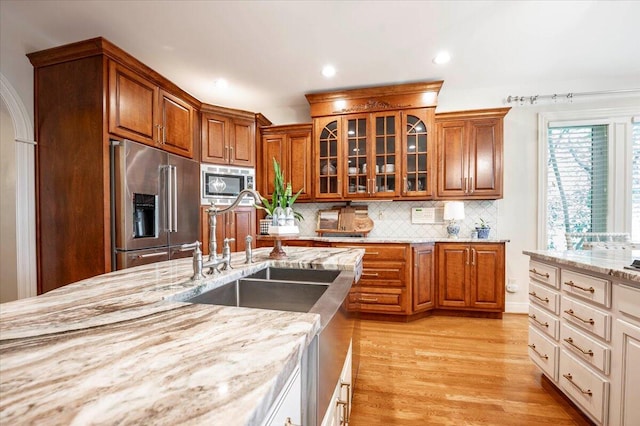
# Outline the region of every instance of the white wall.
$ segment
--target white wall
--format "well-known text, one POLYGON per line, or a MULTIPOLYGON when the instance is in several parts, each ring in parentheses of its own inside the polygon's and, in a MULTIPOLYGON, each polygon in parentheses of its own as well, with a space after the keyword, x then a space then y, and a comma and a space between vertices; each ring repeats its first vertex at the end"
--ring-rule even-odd
POLYGON ((6 104, 0 98, 0 242, 0 303, 16 300, 18 296, 16 240, 16 147, 14 126, 6 104))

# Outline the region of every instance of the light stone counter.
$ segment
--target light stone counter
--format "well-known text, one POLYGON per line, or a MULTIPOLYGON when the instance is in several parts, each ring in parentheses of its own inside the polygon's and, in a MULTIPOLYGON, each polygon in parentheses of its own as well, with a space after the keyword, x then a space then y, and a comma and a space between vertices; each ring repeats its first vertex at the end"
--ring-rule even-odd
POLYGON ((269 261, 267 248, 254 251, 254 264, 244 265, 244 253, 233 253, 231 270, 196 284, 190 281, 192 262, 190 258, 152 264, 110 273, 65 286, 40 296, 0 305, 0 424, 45 424, 50 425, 87 424, 205 424, 238 425, 258 424, 265 415, 310 342, 320 329, 320 315, 314 314, 182 303, 170 300, 178 294, 191 291, 197 286, 213 287, 256 271, 268 265, 302 268, 356 270, 362 258, 364 250, 305 248, 287 248, 289 259, 269 261))
POLYGON ((634 259, 640 259, 640 251, 624 250, 591 250, 557 251, 533 250, 529 251, 523 251, 523 254, 528 255, 535 259, 552 262, 610 276, 610 277, 628 281, 640 285, 640 272, 627 269, 624 267, 630 265, 634 259))
MULTIPOLYGON (((333 236, 299 236, 295 239, 322 242, 353 243, 396 243, 403 244, 444 243, 506 243, 511 241, 507 239, 482 239, 460 238, 456 239, 446 238, 389 238, 354 237, 333 236)), ((257 236, 258 241, 262 236, 257 236)), ((282 244, 286 245, 286 241, 282 244)))

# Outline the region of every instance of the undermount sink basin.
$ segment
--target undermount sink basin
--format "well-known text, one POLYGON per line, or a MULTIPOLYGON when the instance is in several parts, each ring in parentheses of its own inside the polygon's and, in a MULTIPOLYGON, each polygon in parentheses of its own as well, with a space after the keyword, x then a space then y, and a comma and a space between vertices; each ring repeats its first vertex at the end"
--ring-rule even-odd
POLYGON ((341 271, 290 269, 269 267, 244 278, 236 280, 184 301, 193 303, 245 307, 300 312, 309 312, 318 300, 325 292, 334 279, 339 275, 341 271))

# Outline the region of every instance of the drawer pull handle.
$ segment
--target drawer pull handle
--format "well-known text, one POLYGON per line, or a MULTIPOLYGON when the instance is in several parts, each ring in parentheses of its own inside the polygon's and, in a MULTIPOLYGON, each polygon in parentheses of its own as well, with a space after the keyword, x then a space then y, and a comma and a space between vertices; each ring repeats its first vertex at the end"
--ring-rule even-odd
POLYGON ((350 413, 352 401, 351 400, 351 385, 350 383, 341 381, 340 384, 341 392, 344 387, 346 387, 347 398, 346 399, 347 405, 345 408, 344 422, 347 424, 349 423, 350 413))
POLYGON ((531 269, 528 271, 533 273, 533 274, 547 278, 547 279, 551 277, 550 276, 549 273, 542 273, 538 272, 535 268, 531 269))
POLYGON ((583 394, 587 394, 586 395, 592 396, 592 392, 590 389, 584 390, 577 384, 574 381, 573 383, 573 378, 571 374, 569 373, 567 374, 563 374, 564 379, 565 378, 583 394))
POLYGON ((529 295, 537 299, 546 303, 549 303, 549 299, 545 297, 546 298, 542 298, 535 293, 537 292, 529 292, 529 295))
POLYGON ((376 256, 380 254, 377 252, 369 252, 365 250, 365 254, 370 255, 372 255, 376 256))
POLYGON ((529 318, 533 320, 533 321, 541 326, 548 328, 549 326, 548 322, 546 322, 542 323, 542 322, 538 320, 535 314, 531 315, 529 315, 529 318))
POLYGON ((590 318, 591 319, 586 320, 575 314, 573 310, 571 309, 570 309, 563 311, 567 314, 583 322, 583 323, 587 323, 594 326, 595 322, 594 320, 590 318))
POLYGON ((529 344, 528 347, 532 349, 539 357, 544 359, 547 360, 549 359, 548 355, 544 354, 544 355, 539 352, 536 348, 535 344, 529 344))
POLYGON ((380 275, 377 273, 362 273, 362 277, 377 277, 380 275))
POLYGON ((367 298, 361 297, 360 299, 359 297, 359 302, 370 303, 377 303, 378 301, 378 299, 376 298, 367 298))
POLYGON ((593 351, 591 350, 586 350, 586 351, 574 343, 572 338, 570 337, 565 339, 562 339, 570 345, 578 350, 584 354, 593 357, 594 355, 593 351))
POLYGON ((576 284, 572 281, 568 281, 568 282, 563 283, 573 288, 578 288, 576 289, 582 290, 586 292, 589 292, 593 294, 595 291, 596 290, 592 287, 588 288, 582 287, 576 284))

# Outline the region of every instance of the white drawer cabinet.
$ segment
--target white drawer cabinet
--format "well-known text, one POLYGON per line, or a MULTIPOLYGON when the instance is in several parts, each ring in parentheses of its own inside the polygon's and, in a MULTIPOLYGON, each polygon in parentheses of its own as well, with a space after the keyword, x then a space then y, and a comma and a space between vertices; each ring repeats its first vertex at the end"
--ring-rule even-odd
POLYGON ((530 357, 546 374, 549 377, 556 381, 558 380, 558 354, 559 348, 557 344, 546 337, 536 329, 531 326, 529 328, 529 334, 528 349, 530 357))
POLYGON ((594 367, 605 374, 609 375, 610 367, 610 357, 611 351, 607 345, 601 343, 596 339, 575 329, 569 324, 563 323, 561 327, 561 342, 564 348, 586 363, 594 367))
POLYGON ((559 268, 548 264, 539 262, 532 260, 529 265, 529 277, 533 280, 543 283, 551 287, 555 288, 559 288, 559 284, 558 280, 559 274, 558 275, 559 268))
POLYGON ((529 323, 547 335, 555 340, 558 340, 560 333, 560 322, 558 317, 549 312, 532 305, 530 305, 528 314, 529 318, 529 323))
POLYGON ((574 296, 588 300, 593 303, 607 308, 611 306, 611 282, 607 280, 590 276, 572 271, 562 270, 561 277, 562 289, 574 296))
POLYGON ((609 342, 611 333, 611 314, 600 310, 592 306, 585 303, 579 302, 564 295, 562 297, 562 318, 577 326, 594 334, 609 342))
POLYGON ((547 287, 530 282, 529 287, 529 300, 534 303, 546 309, 552 313, 558 316, 560 307, 560 297, 559 293, 547 287))
POLYGON ((562 390, 583 408, 599 423, 604 423, 608 413, 609 387, 609 381, 594 373, 587 367, 563 349, 560 355, 560 383, 562 390))

